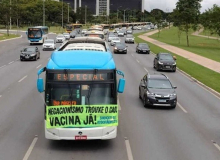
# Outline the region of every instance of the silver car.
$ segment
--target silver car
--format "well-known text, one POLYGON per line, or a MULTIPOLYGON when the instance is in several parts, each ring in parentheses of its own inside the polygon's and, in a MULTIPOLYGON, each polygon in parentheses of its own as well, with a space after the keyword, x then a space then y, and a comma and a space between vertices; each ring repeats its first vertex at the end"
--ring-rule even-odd
POLYGON ((68 33, 63 33, 64 36, 66 40, 69 40, 70 38, 70 34, 68 33))
POLYGON ((54 39, 48 39, 44 41, 43 46, 43 50, 55 50, 56 49, 56 45, 54 39))
POLYGON ((134 43, 134 38, 132 34, 128 34, 125 39, 125 43, 134 43))
POLYGON ((119 40, 121 39, 117 37, 116 37, 112 39, 110 45, 113 46, 117 43, 122 41, 119 40))
POLYGON ((114 38, 116 38, 116 37, 117 36, 112 34, 108 36, 108 42, 112 42, 110 41, 114 38))
POLYGON ((59 43, 63 43, 65 40, 66 39, 63 34, 58 34, 56 38, 56 42, 59 43))

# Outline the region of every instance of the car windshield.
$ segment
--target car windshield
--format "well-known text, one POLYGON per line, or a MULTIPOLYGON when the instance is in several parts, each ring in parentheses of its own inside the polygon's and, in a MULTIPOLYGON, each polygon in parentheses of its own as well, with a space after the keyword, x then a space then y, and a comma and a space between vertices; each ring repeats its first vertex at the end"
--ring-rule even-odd
POLYGON ((116 43, 116 45, 114 46, 119 47, 124 47, 125 48, 126 47, 125 44, 121 43, 116 43))
POLYGON ((63 35, 69 35, 69 33, 63 33, 63 35))
POLYGON ((62 35, 58 35, 57 37, 61 38, 65 36, 62 35))
POLYGON ((167 54, 161 54, 159 57, 160 60, 173 60, 173 57, 171 55, 167 54))
POLYGON ((117 38, 113 38, 113 40, 119 41, 121 39, 117 38))
POLYGON ((47 40, 43 43, 54 43, 54 41, 50 40, 51 41, 47 40))
POLYGON ((148 45, 146 44, 139 44, 139 47, 144 48, 148 48, 148 45))
POLYGON ((35 50, 35 48, 24 48, 24 52, 34 52, 35 50))
POLYGON ((117 37, 113 34, 110 34, 109 37, 117 37))
POLYGON ((149 79, 148 82, 148 88, 161 89, 172 89, 172 86, 169 80, 167 79, 149 79))
POLYGON ((127 35, 127 38, 133 38, 133 36, 131 35, 127 35))

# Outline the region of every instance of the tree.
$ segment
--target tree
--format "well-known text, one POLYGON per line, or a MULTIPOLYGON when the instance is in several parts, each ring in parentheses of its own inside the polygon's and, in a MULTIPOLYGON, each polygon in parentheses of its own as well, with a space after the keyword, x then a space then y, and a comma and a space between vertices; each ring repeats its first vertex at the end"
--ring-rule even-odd
MULTIPOLYGON (((185 31, 186 35, 187 43, 188 48, 189 46, 189 32, 192 27, 195 31, 198 25, 200 12, 201 4, 199 3, 203 0, 179 0, 176 4, 176 12, 178 13, 178 17, 174 17, 179 19, 179 26, 181 25, 183 30, 185 31)), ((174 20, 177 21, 177 19, 174 20)))
POLYGON ((158 37, 159 37, 161 29, 163 28, 162 21, 162 14, 161 10, 155 9, 157 10, 152 10, 151 14, 152 14, 155 19, 155 23, 157 26, 157 28, 159 32, 158 33, 158 37))

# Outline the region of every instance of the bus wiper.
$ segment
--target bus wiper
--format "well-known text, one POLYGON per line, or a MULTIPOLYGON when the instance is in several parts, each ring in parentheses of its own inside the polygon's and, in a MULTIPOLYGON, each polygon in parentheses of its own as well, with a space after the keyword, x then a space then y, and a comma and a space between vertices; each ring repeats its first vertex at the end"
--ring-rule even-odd
MULTIPOLYGON (((89 88, 89 89, 87 97, 88 101, 88 105, 90 105, 90 98, 92 91, 92 85, 94 84, 91 84, 89 88)), ((92 83, 94 79, 94 75, 96 75, 98 70, 96 69, 95 68, 92 76, 92 83)))
POLYGON ((64 69, 64 71, 67 76, 67 81, 69 90, 69 94, 70 96, 69 97, 71 101, 70 103, 72 108, 73 94, 73 92, 72 94, 73 90, 71 90, 71 86, 69 82, 69 75, 67 69, 64 69))

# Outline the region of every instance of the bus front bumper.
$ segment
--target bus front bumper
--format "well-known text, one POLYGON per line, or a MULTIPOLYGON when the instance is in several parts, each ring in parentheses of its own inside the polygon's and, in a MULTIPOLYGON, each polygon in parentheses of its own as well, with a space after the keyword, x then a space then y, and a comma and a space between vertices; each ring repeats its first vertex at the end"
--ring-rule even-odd
POLYGON ((45 126, 45 137, 46 139, 57 140, 98 140, 96 139, 104 140, 116 138, 117 132, 117 126, 112 126, 114 127, 105 127, 87 128, 65 128, 47 129, 45 126))

